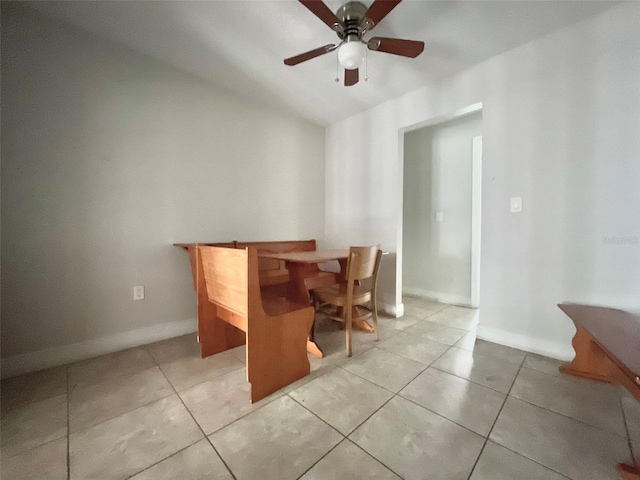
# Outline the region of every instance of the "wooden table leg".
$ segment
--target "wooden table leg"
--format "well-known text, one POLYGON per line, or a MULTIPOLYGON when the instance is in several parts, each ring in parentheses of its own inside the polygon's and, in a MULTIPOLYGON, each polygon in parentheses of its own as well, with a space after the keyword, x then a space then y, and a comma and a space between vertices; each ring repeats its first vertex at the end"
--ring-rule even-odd
POLYGON ((289 300, 293 301, 302 305, 311 305, 311 298, 305 284, 305 279, 306 265, 301 263, 291 262, 286 262, 286 266, 290 276, 289 285, 289 300))
POLYGON ((316 342, 315 335, 315 323, 316 319, 314 317, 314 321, 312 325, 310 334, 307 341, 307 352, 313 355, 318 358, 324 358, 324 354, 316 342))
POLYGON ((309 338, 307 341, 307 352, 314 356, 318 358, 324 358, 324 354, 318 345, 313 341, 309 338))
MULTIPOLYGON (((367 333, 373 333, 374 329, 367 321, 355 318, 360 315, 356 307, 352 307, 352 328, 358 330, 363 331, 367 333)), ((336 315, 341 317, 342 313, 342 307, 338 307, 336 315)), ((341 329, 344 328, 344 323, 342 323, 341 329)))
POLYGON ((610 365, 610 361, 606 355, 585 330, 576 325, 576 333, 572 341, 572 345, 576 354, 573 361, 560 367, 561 372, 567 374, 604 382, 612 383, 616 383, 612 377, 610 365))
MULTIPOLYGON (((290 278, 289 289, 289 294, 290 300, 306 305, 311 304, 311 298, 305 284, 305 277, 306 265, 304 264, 293 262, 286 262, 287 270, 288 268, 290 278)), ((307 352, 319 358, 324 358, 324 354, 311 335, 310 335, 307 341, 307 352)))
MULTIPOLYGON (((354 329, 355 329, 363 331, 367 333, 374 333, 374 329, 367 321, 358 319, 353 321, 352 325, 354 329)), ((356 317, 358 315, 357 311, 355 307, 353 307, 354 311, 352 314, 356 317)))
POLYGON ((619 473, 624 480, 640 480, 640 467, 635 467, 631 465, 625 464, 619 464, 617 468, 619 473))

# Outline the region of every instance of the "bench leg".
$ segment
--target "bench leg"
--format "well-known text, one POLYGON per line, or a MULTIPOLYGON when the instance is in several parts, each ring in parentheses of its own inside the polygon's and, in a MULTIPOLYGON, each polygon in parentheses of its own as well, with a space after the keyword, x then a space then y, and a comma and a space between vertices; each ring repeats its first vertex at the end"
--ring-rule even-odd
POLYGON ((251 403, 254 403, 284 387, 302 378, 310 373, 310 365, 307 354, 308 337, 314 317, 314 310, 312 306, 298 311, 278 316, 271 317, 267 316, 251 319, 247 331, 247 379, 251 385, 250 390, 251 403))
POLYGON ((572 345, 576 354, 573 361, 560 367, 561 372, 567 374, 609 383, 617 383, 610 367, 610 360, 585 330, 580 327, 576 326, 576 333, 572 341, 572 345))
POLYGON ((626 464, 619 464, 617 468, 619 473, 624 480, 640 480, 640 469, 630 465, 626 464))

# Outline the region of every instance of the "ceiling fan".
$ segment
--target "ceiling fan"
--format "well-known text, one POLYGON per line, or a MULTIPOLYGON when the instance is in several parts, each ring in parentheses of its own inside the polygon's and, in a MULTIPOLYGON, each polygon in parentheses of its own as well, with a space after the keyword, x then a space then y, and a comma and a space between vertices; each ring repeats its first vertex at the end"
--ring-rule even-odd
POLYGON ((381 37, 373 37, 368 40, 364 40, 364 35, 372 29, 394 8, 399 4, 401 0, 375 0, 369 7, 358 1, 347 2, 339 8, 335 15, 322 0, 298 0, 308 9, 333 30, 339 36, 340 44, 329 44, 284 60, 285 65, 293 66, 337 49, 339 63, 345 68, 344 85, 349 87, 359 82, 359 68, 366 54, 366 49, 407 57, 414 58, 421 54, 424 49, 424 42, 420 41, 381 37))

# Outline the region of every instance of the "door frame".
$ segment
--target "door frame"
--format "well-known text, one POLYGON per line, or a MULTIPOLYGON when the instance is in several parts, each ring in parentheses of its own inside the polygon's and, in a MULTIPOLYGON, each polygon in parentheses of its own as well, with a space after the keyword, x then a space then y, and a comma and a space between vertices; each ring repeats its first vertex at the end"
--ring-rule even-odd
POLYGON ((472 204, 471 227, 471 308, 479 308, 480 290, 480 271, 481 249, 481 232, 482 188, 482 134, 472 138, 472 204))
MULTIPOLYGON (((405 133, 427 127, 433 126, 463 117, 478 112, 482 112, 483 106, 482 102, 478 102, 450 113, 434 117, 408 126, 402 127, 398 130, 398 162, 399 204, 397 229, 396 282, 396 294, 397 316, 403 316, 404 306, 402 300, 403 274, 403 241, 404 189, 404 153, 405 133)), ((471 306, 479 309, 480 295, 480 258, 481 220, 481 190, 482 168, 481 139, 480 141, 480 160, 472 164, 472 182, 478 182, 472 184, 472 231, 471 306)), ((474 153, 478 147, 474 139, 474 153)))

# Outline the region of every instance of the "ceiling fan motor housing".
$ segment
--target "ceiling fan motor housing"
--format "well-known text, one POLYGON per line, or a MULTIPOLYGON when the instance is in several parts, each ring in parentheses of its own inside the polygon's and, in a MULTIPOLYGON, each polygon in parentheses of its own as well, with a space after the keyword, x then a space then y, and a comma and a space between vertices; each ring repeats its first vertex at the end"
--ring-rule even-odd
POLYGON ((357 2, 349 2, 344 4, 336 11, 336 15, 344 26, 343 32, 337 32, 341 40, 350 41, 360 41, 363 34, 363 30, 361 27, 361 23, 368 8, 364 3, 355 1, 357 2))

